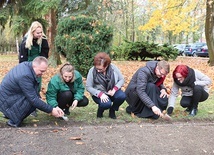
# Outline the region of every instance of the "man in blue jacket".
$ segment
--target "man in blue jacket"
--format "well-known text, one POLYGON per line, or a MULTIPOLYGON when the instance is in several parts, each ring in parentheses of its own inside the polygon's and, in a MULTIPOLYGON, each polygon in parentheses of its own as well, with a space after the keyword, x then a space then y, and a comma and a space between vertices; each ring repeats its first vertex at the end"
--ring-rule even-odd
POLYGON ((54 108, 50 105, 46 104, 45 102, 40 99, 40 96, 38 92, 39 83, 38 81, 38 77, 41 77, 47 69, 48 65, 48 61, 45 57, 39 56, 38 56, 31 62, 24 62, 19 64, 10 70, 3 79, 0 86, 0 111, 4 114, 6 118, 9 118, 9 120, 6 124, 12 127, 16 127, 20 126, 22 121, 28 116, 37 108, 56 117, 61 117, 65 114, 64 113, 59 107, 54 108))

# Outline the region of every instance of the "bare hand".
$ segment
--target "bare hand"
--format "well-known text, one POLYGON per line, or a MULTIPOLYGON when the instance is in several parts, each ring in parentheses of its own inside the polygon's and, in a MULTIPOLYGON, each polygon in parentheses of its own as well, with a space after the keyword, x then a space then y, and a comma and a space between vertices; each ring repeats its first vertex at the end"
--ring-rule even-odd
POLYGON ((54 107, 51 113, 51 115, 53 115, 55 117, 60 117, 64 116, 64 112, 62 111, 63 110, 58 107, 55 108, 54 107))
POLYGON ((115 89, 111 89, 113 90, 109 90, 107 94, 111 96, 114 96, 115 92, 116 92, 115 89))
POLYGON ((105 94, 103 93, 100 98, 101 100, 101 102, 105 103, 109 101, 109 97, 105 94))
POLYGON ((76 100, 74 100, 71 106, 71 110, 74 110, 76 107, 78 103, 78 101, 76 100))
POLYGON ((163 115, 161 111, 158 107, 154 106, 153 105, 152 110, 156 115, 157 115, 161 117, 163 116, 161 115, 163 115))
POLYGON ((161 98, 169 97, 168 96, 168 95, 165 89, 163 89, 159 92, 161 92, 160 97, 161 98))

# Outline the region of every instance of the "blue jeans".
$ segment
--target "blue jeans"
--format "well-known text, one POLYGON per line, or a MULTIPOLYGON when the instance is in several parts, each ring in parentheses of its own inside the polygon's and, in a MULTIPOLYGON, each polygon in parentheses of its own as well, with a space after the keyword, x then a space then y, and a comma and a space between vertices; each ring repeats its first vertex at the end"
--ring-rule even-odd
POLYGON ((116 111, 118 111, 119 107, 124 101, 126 98, 126 96, 124 92, 120 89, 116 91, 114 95, 115 96, 109 96, 108 94, 109 100, 109 101, 104 103, 100 101, 102 100, 101 99, 94 96, 92 96, 92 98, 96 104, 97 103, 99 106, 99 108, 102 108, 104 110, 111 108, 112 108, 116 111))

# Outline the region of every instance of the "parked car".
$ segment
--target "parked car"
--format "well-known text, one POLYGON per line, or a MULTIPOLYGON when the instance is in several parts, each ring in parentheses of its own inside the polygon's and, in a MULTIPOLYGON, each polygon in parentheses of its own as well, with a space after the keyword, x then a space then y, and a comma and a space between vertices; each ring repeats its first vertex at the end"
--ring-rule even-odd
POLYGON ((206 45, 206 43, 202 43, 200 42, 198 43, 193 43, 186 45, 185 49, 184 50, 184 55, 187 56, 192 56, 196 57, 197 55, 196 54, 196 50, 197 52, 200 48, 201 49, 202 46, 206 45))
POLYGON ((179 54, 178 52, 179 55, 183 55, 184 50, 186 46, 186 44, 174 44, 173 47, 178 50, 179 54))
POLYGON ((203 46, 196 51, 196 55, 198 56, 205 57, 209 57, 208 48, 206 44, 205 46, 203 46))

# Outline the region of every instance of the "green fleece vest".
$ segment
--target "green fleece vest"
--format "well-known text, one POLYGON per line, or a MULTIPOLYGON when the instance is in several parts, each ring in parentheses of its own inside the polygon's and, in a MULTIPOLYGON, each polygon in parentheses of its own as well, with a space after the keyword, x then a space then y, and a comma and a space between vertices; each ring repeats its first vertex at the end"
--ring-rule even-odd
POLYGON ((31 50, 28 50, 28 61, 33 61, 33 59, 40 55, 41 51, 41 45, 38 46, 40 47, 31 46, 31 50))

